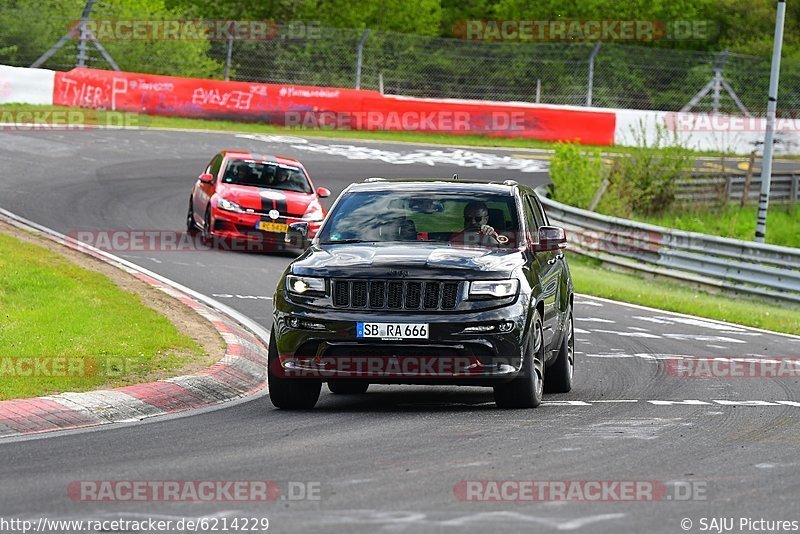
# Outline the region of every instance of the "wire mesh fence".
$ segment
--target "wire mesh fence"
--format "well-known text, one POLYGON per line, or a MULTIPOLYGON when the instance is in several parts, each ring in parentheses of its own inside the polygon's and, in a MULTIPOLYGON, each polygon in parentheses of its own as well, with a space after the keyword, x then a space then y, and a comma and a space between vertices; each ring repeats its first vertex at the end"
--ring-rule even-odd
MULTIPOLYGON (((264 40, 146 40, 97 38, 122 70, 158 74, 321 86, 354 87, 360 71, 361 89, 382 89, 385 93, 421 97, 515 101, 584 106, 590 101, 594 107, 645 109, 673 111, 680 110, 714 78, 715 65, 734 93, 752 114, 765 111, 769 72, 769 58, 607 43, 565 42, 545 42, 531 43, 463 40, 377 31, 316 27, 312 35, 303 35, 287 26, 276 26, 274 35, 264 40), (362 62, 358 64, 360 41, 362 62)), ((34 39, 17 39, 16 45, 9 47, 3 34, 13 34, 13 30, 0 33, 0 63, 29 67, 57 41, 76 20, 48 21, 60 30, 41 31, 34 39)), ((800 72, 783 69, 779 99, 781 110, 800 109, 800 72)), ((79 32, 40 66, 65 71, 76 66, 79 41, 79 32)), ((94 68, 111 68, 96 47, 87 44, 85 65, 94 68)), ((723 113, 738 111, 731 93, 723 86, 715 108, 723 113)), ((714 107, 713 90, 696 104, 695 111, 708 111, 714 107)))

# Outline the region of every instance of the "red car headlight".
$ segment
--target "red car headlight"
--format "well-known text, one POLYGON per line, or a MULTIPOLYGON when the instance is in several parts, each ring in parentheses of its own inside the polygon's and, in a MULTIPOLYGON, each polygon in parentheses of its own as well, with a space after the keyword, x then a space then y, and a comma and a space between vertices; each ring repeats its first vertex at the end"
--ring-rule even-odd
POLYGON ((223 198, 219 198, 217 203, 217 207, 222 210, 237 213, 244 213, 244 210, 236 203, 232 201, 223 198))
POLYGON ((324 219, 324 215, 322 207, 318 201, 314 200, 308 206, 303 216, 303 220, 315 222, 320 221, 324 219))

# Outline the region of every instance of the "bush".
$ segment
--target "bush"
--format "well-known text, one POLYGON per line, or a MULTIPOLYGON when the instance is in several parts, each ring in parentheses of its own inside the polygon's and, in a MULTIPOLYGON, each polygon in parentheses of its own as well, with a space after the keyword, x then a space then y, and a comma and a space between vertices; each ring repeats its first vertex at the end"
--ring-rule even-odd
POLYGON ((653 138, 647 138, 644 125, 640 124, 638 131, 634 132, 636 140, 636 146, 630 154, 617 159, 609 174, 609 187, 605 195, 604 202, 600 204, 603 211, 612 205, 625 207, 626 214, 610 213, 619 216, 625 216, 632 212, 648 215, 659 214, 670 208, 674 201, 678 181, 687 171, 691 163, 691 151, 680 143, 675 132, 670 135, 665 126, 657 125, 653 138))
POLYGON ((591 149, 572 143, 557 143, 555 153, 551 161, 551 178, 553 185, 553 196, 555 200, 584 209, 588 208, 595 195, 602 184, 604 171, 599 149, 591 149))

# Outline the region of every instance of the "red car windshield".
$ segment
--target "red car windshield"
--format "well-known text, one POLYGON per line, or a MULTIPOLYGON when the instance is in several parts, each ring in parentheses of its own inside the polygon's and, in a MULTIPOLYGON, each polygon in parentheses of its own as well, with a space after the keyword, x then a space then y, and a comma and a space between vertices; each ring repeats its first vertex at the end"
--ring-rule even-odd
POLYGON ((312 188, 307 176, 300 168, 282 164, 267 162, 260 162, 252 160, 234 160, 229 163, 223 177, 223 183, 250 186, 268 189, 284 190, 305 193, 312 193, 312 188))

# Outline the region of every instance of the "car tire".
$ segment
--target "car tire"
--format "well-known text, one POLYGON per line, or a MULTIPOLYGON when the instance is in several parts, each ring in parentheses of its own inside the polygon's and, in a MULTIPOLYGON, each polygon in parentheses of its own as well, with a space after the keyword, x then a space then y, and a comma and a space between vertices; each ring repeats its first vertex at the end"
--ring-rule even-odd
POLYGON ((544 348, 542 320, 537 309, 534 316, 528 340, 525 345, 521 370, 517 376, 512 381, 494 386, 494 397, 497 407, 506 409, 521 408, 536 408, 541 404, 543 393, 544 369, 544 348))
POLYGON ((280 364, 274 334, 270 339, 268 357, 268 384, 270 400, 275 407, 288 410, 300 410, 313 408, 317 402, 321 392, 321 380, 302 378, 289 378, 278 376, 273 370, 280 369, 280 364))
POLYGON ((212 244, 212 240, 213 238, 211 232, 211 222, 210 207, 206 212, 204 219, 204 223, 202 229, 202 240, 205 245, 209 245, 212 244))
POLYGON ((196 225, 194 221, 194 217, 192 199, 190 199, 189 204, 186 221, 186 229, 188 233, 193 235, 197 233, 197 229, 196 225))
POLYGON ((574 363, 574 334, 573 315, 571 306, 568 311, 566 328, 559 351, 558 355, 555 361, 547 370, 547 379, 545 382, 545 391, 548 393, 566 393, 571 391, 573 385, 574 363))
POLYGON ((370 383, 359 380, 347 379, 341 379, 339 380, 332 380, 328 381, 328 388, 333 394, 348 395, 362 394, 366 393, 370 383))

